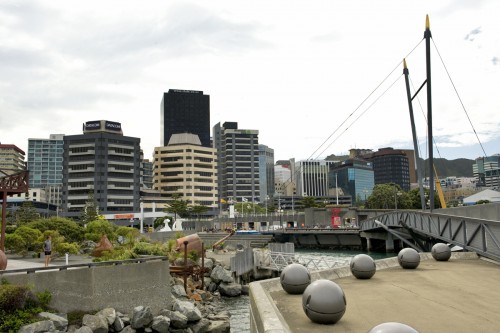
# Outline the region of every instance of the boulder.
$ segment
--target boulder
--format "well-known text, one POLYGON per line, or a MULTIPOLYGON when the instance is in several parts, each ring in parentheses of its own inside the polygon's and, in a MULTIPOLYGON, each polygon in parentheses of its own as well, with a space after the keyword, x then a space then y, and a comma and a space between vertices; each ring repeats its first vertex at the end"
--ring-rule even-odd
POLYGON ((131 324, 130 326, 135 329, 143 329, 143 328, 148 326, 153 320, 153 315, 150 307, 138 306, 133 309, 133 315, 131 320, 131 324))
POLYGON ((108 324, 107 320, 103 316, 86 314, 83 317, 82 322, 82 326, 87 326, 91 329, 93 333, 108 333, 108 324))

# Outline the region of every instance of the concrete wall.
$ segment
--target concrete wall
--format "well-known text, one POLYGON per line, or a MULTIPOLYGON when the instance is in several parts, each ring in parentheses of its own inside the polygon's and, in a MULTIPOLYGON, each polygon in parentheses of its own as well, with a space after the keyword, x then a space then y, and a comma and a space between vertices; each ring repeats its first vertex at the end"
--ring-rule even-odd
POLYGON ((437 212, 436 213, 467 217, 497 221, 500 221, 500 203, 491 203, 489 204, 469 206, 456 207, 444 209, 438 209, 433 212, 437 212))
POLYGON ((3 275, 11 284, 26 284, 33 287, 34 292, 50 291, 52 295, 50 306, 59 311, 65 313, 78 310, 90 312, 108 307, 112 307, 123 313, 132 314, 133 308, 140 305, 150 307, 155 314, 160 310, 170 306, 171 300, 170 277, 168 260, 164 261, 159 260, 139 263, 129 263, 121 265, 84 267, 65 270, 44 271, 28 274, 3 275))

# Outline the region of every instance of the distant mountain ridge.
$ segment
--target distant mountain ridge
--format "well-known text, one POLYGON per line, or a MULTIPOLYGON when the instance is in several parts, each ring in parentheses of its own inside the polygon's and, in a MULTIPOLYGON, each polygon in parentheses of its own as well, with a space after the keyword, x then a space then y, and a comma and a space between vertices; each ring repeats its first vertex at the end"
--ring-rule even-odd
MULTIPOLYGON (((448 160, 443 158, 434 158, 434 163, 436 170, 438 178, 441 179, 454 176, 457 177, 473 177, 473 165, 476 161, 474 160, 462 158, 452 160, 448 160)), ((349 155, 340 156, 330 155, 324 160, 345 160, 349 158, 349 155)), ((423 160, 421 159, 426 167, 425 169, 428 170, 428 160, 423 160)), ((422 176, 426 177, 429 175, 425 174, 422 176)))
MULTIPOLYGON (((434 158, 434 163, 436 170, 438 178, 440 179, 453 176, 460 177, 473 177, 473 165, 475 162, 475 160, 466 159, 464 158, 449 160, 442 158, 434 158)), ((428 160, 425 160, 425 165, 428 166, 428 160)))

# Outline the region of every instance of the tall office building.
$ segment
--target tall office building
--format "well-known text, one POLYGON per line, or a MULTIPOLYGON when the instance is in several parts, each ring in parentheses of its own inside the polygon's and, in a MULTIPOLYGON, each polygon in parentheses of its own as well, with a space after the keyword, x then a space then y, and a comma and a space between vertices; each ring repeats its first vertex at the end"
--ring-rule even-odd
POLYGON ((153 189, 160 192, 162 197, 171 199, 175 195, 179 195, 181 199, 187 201, 189 205, 196 206, 202 206, 218 208, 217 173, 217 155, 215 149, 211 147, 203 147, 197 135, 191 134, 173 134, 167 146, 161 147, 155 147, 154 153, 153 172, 153 189))
POLYGON ((339 162, 330 165, 329 179, 329 183, 332 188, 335 185, 342 189, 344 193, 350 195, 353 203, 361 201, 366 201, 367 199, 372 193, 375 183, 374 172, 372 162, 357 158, 349 158, 349 159, 339 162))
POLYGON ((85 122, 83 126, 83 134, 64 136, 63 184, 62 197, 62 203, 63 215, 69 217, 79 217, 89 198, 89 194, 92 194, 99 208, 99 214, 110 214, 139 211, 140 207, 140 193, 141 159, 142 155, 139 138, 124 136, 120 123, 103 120, 85 122))
POLYGON ((238 129, 238 122, 225 122, 224 124, 218 123, 213 127, 214 144, 218 157, 218 175, 219 199, 232 200, 239 202, 243 200, 251 201, 255 198, 260 198, 259 158, 258 130, 254 130, 238 129))
POLYGON ((478 187, 484 187, 491 188, 496 190, 500 189, 500 154, 496 154, 491 156, 476 158, 473 167, 473 175, 476 179, 478 187))
POLYGON ((0 176, 11 175, 19 172, 25 170, 25 161, 24 163, 25 152, 19 148, 15 145, 11 144, 0 144, 0 176))
POLYGON ((145 189, 151 189, 153 185, 153 162, 147 159, 142 159, 141 164, 141 184, 144 190, 145 189))
POLYGON ((48 139, 36 138, 28 138, 28 148, 27 165, 30 173, 29 182, 29 188, 44 188, 48 186, 62 186, 63 156, 63 138, 64 134, 51 134, 48 139))
POLYGON ((160 139, 161 137, 160 146, 166 146, 170 140, 171 136, 175 134, 189 133, 198 135, 202 146, 207 147, 211 147, 210 134, 210 108, 209 95, 204 95, 202 91, 182 90, 170 89, 168 92, 163 94, 161 105, 161 117, 160 124, 161 128, 160 139))
POLYGON ((406 192, 410 190, 410 171, 409 160, 405 151, 401 150, 397 150, 390 148, 382 148, 375 152, 362 155, 361 157, 366 160, 372 162, 375 179, 375 184, 381 184, 394 183, 400 186, 402 190, 406 192))
POLYGON ((259 167, 260 189, 260 196, 259 200, 262 204, 266 201, 273 198, 274 192, 274 150, 265 145, 259 144, 259 167))
POLYGON ((334 165, 335 161, 315 160, 296 161, 296 166, 295 168, 297 173, 296 177, 297 187, 297 193, 299 196, 326 197, 334 195, 335 194, 329 190, 332 188, 329 183, 329 175, 330 165, 334 165))

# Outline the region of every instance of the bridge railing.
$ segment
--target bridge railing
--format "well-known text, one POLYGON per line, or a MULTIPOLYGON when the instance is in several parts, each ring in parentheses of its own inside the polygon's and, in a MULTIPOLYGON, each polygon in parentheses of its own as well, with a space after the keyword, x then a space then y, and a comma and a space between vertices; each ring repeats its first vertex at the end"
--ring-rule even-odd
POLYGON ((379 223, 391 228, 403 228, 416 233, 431 237, 443 242, 462 247, 466 250, 475 252, 482 256, 499 261, 500 261, 500 221, 482 219, 437 213, 433 213, 426 211, 396 211, 391 213, 387 213, 361 222, 360 227, 361 231, 368 231, 380 228, 379 223))
POLYGON ((268 257, 263 262, 267 262, 267 266, 262 266, 259 268, 270 269, 277 271, 282 271, 287 266, 294 263, 301 264, 311 271, 315 271, 346 266, 349 265, 351 258, 347 257, 343 258, 338 258, 322 256, 308 256, 295 253, 281 252, 269 252, 268 257))

